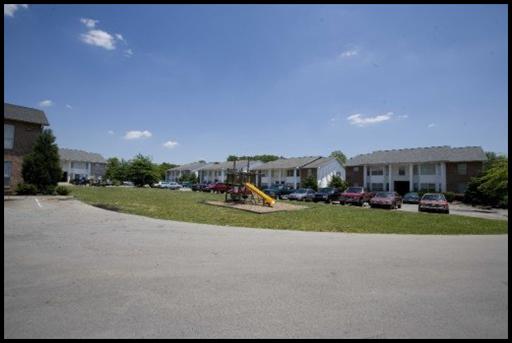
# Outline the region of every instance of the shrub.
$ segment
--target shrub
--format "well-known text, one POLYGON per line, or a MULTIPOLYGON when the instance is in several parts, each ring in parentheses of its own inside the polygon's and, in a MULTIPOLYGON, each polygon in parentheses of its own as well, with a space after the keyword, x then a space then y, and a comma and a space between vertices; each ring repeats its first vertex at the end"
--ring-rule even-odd
POLYGON ((58 195, 68 195, 70 193, 70 189, 64 186, 57 186, 55 190, 58 195))
POLYGON ((314 177, 310 176, 303 181, 303 185, 301 185, 305 188, 310 188, 316 191, 317 191, 318 187, 317 183, 314 177))
POLYGON ((450 203, 455 199, 455 193, 451 192, 445 192, 443 193, 447 201, 450 203))
POLYGON ((121 185, 121 181, 117 180, 113 180, 112 183, 113 186, 119 186, 121 185))
POLYGON ((34 184, 19 183, 16 188, 16 193, 20 195, 36 195, 37 193, 37 188, 34 184))
POLYGON ((56 190, 56 186, 54 185, 45 185, 47 186, 40 187, 40 192, 45 195, 54 195, 56 190))

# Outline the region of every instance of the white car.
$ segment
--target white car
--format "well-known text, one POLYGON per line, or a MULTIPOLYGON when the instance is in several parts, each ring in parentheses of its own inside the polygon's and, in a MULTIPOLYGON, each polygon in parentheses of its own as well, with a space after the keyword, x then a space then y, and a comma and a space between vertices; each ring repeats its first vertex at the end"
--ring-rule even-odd
POLYGON ((172 190, 179 189, 183 187, 182 185, 176 182, 167 182, 165 187, 163 188, 168 188, 172 190))

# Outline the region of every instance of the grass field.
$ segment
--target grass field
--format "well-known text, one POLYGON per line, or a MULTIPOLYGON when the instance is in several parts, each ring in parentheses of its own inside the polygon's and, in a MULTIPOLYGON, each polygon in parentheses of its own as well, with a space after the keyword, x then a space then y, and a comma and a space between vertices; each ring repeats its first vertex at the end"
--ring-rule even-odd
POLYGON ((163 219, 220 225, 294 230, 364 233, 436 234, 501 234, 508 233, 507 221, 485 219, 443 214, 402 212, 346 206, 308 203, 304 203, 308 208, 300 211, 259 214, 204 204, 206 200, 224 200, 224 195, 196 192, 185 192, 160 189, 117 187, 72 187, 72 194, 78 199, 87 203, 134 214, 163 219))

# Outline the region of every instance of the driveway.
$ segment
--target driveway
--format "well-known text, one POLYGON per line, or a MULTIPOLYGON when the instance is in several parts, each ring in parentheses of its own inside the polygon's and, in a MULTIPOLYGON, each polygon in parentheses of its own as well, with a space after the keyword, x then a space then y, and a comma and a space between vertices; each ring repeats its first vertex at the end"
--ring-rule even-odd
POLYGON ((190 338, 294 338, 301 337, 380 338, 508 338, 508 235, 466 236, 432 236, 327 233, 252 229, 206 225, 159 220, 107 211, 72 200, 27 197, 22 200, 4 201, 4 338, 147 338, 151 337, 190 338))

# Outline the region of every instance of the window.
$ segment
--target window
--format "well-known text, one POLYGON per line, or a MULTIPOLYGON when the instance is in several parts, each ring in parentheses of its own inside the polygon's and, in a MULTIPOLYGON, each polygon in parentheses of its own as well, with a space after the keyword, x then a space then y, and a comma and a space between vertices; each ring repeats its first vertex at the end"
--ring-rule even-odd
POLYGON ((398 175, 403 176, 405 176, 405 167, 399 167, 398 171, 398 175))
POLYGON ((14 141, 14 125, 4 124, 4 149, 13 149, 14 141))
POLYGON ((415 165, 413 167, 413 175, 418 175, 418 167, 419 166, 415 165))
POLYGON ((294 169, 288 169, 286 173, 287 177, 293 177, 294 175, 294 169))
POLYGON ((87 169, 87 163, 85 162, 71 162, 71 168, 76 169, 87 169))
POLYGON ((465 163, 460 163, 458 164, 457 165, 457 171, 458 175, 467 175, 467 164, 465 163))
POLYGON ((358 168, 357 166, 353 168, 354 173, 355 172, 358 172, 359 170, 359 166, 358 168))
POLYGON ((372 168, 371 173, 372 176, 384 175, 384 173, 383 168, 377 168, 379 169, 375 168, 376 169, 372 168))
POLYGON ((434 183, 420 183, 420 189, 421 191, 434 192, 436 191, 436 184, 434 183))
POLYGON ((382 191, 384 190, 383 185, 383 183, 372 183, 371 186, 371 190, 374 191, 382 191))
POLYGON ((10 161, 4 161, 4 187, 9 185, 10 184, 10 180, 12 169, 12 162, 10 161))
POLYGON ((420 166, 420 174, 423 175, 434 175, 436 174, 435 169, 435 165, 433 164, 424 164, 420 166))

